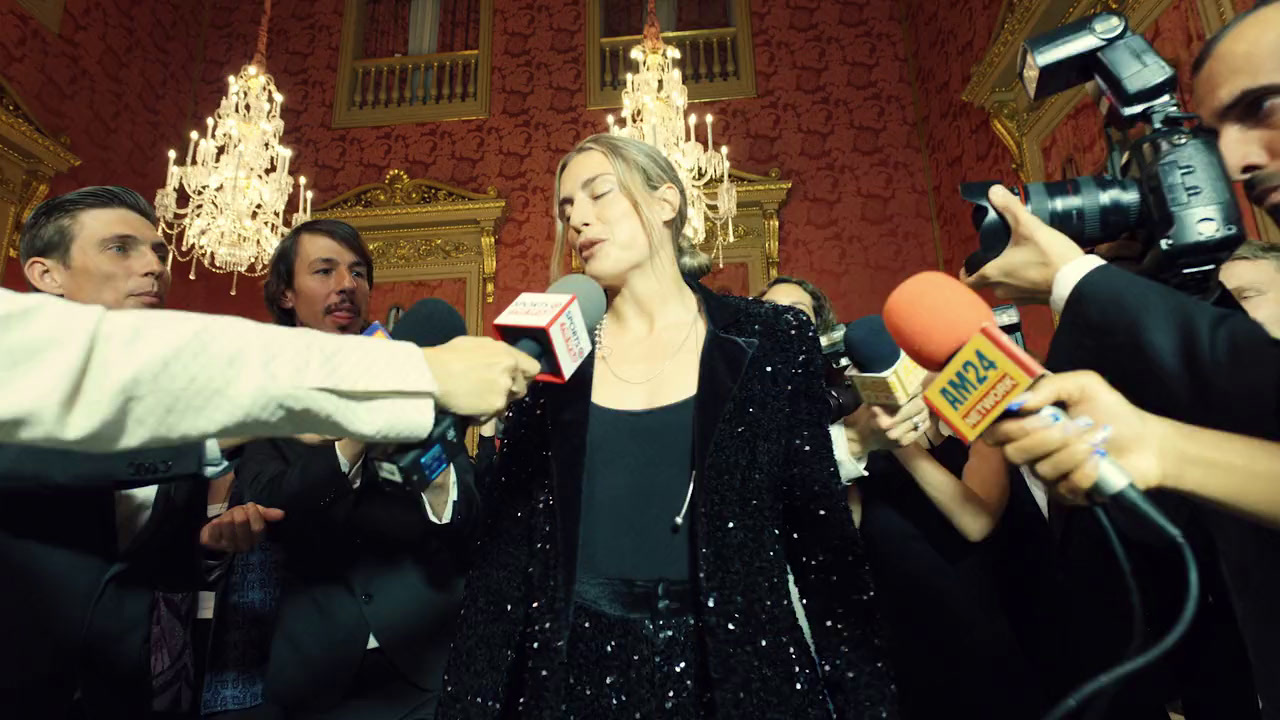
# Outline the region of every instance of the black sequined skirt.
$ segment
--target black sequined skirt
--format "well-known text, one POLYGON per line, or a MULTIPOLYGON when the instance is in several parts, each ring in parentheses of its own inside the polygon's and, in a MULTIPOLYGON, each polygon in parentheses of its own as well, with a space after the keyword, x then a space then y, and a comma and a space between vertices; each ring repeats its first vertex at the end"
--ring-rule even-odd
POLYGON ((579 577, 568 647, 569 671, 565 696, 565 718, 580 720, 599 717, 698 719, 714 717, 706 666, 693 609, 693 593, 687 583, 647 582, 579 577))

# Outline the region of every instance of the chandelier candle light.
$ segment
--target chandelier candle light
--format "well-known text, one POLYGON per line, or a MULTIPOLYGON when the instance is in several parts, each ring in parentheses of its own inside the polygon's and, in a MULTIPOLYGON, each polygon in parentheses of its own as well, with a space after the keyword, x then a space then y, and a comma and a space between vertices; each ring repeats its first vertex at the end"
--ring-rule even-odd
MULTIPOLYGON (((243 67, 238 76, 228 76, 229 89, 213 117, 206 118, 204 137, 192 130, 184 165, 175 165, 177 151, 169 150, 165 185, 155 196, 160 232, 180 262, 191 261, 190 279, 194 279, 197 258, 212 271, 233 274, 231 294, 235 295, 237 275, 260 276, 266 272, 272 253, 289 229, 283 221, 294 184, 288 172, 292 151, 280 144, 284 126, 280 115, 283 99, 270 75, 258 67, 265 66, 266 29, 270 12, 270 0, 266 1, 254 63, 243 67), (178 190, 185 191, 189 199, 186 207, 178 207, 178 190)), ((306 189, 306 178, 299 175, 297 209, 290 224, 294 227, 310 218, 312 191, 306 189)))
POLYGON ((649 0, 643 43, 632 48, 630 55, 639 65, 638 73, 627 73, 620 120, 609 114, 607 121, 610 134, 641 140, 654 146, 670 160, 683 182, 689 208, 684 234, 697 247, 708 241, 708 224, 714 225, 714 249, 723 267, 723 245, 734 241, 733 219, 737 212, 735 187, 729 178, 728 146, 721 146, 717 152, 713 143, 713 116, 705 114, 706 138, 705 147, 697 138, 698 115, 690 113, 685 124, 688 96, 677 61, 681 56, 680 50, 662 42, 654 0, 649 0))

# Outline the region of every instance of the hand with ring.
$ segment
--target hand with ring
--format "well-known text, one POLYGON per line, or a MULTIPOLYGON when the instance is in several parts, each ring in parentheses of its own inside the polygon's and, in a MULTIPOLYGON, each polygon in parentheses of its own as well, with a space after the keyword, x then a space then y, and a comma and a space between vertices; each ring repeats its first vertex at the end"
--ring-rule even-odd
POLYGON ((907 447, 917 442, 929 426, 929 411, 922 398, 918 396, 894 412, 882 406, 864 405, 844 420, 851 451, 856 456, 864 456, 874 450, 891 450, 907 447))

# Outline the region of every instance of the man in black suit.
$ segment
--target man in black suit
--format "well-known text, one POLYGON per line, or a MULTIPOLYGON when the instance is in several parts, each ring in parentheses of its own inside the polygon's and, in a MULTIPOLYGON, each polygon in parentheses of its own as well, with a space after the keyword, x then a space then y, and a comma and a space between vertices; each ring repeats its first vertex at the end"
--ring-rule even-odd
MULTIPOLYGON (((152 632, 158 592, 195 590, 200 575, 199 540, 204 525, 207 480, 228 468, 215 441, 179 447, 101 455, 15 446, 0 446, 0 576, 6 578, 0 608, 0 705, 8 716, 52 718, 74 716, 143 718, 157 708, 152 663, 167 649, 152 632)), ((168 290, 167 248, 156 232, 154 212, 142 197, 124 188, 85 188, 50 200, 37 207, 24 226, 19 246, 26 277, 35 290, 110 308, 160 307, 168 290)), ((203 531, 211 545, 225 546, 226 537, 215 538, 232 518, 203 531)))
MULTIPOLYGON (((236 475, 247 499, 282 509, 288 514, 273 534, 284 553, 284 585, 266 673, 266 699, 292 717, 372 720, 433 717, 461 595, 463 568, 477 516, 477 497, 468 462, 457 462, 422 494, 381 480, 372 460, 364 459, 365 445, 349 438, 311 445, 294 440, 256 442, 247 447, 236 475)), ((278 323, 355 335, 367 328, 373 261, 358 233, 346 223, 319 219, 296 227, 277 248, 266 283, 266 302, 278 323)))
MULTIPOLYGON (((1005 188, 995 187, 988 198, 1012 226, 1011 244, 1003 253, 967 280, 973 285, 994 287, 997 295, 1027 302, 1049 302, 1061 315, 1046 365, 1055 370, 1094 369, 1141 409, 1190 424, 1273 440, 1280 440, 1280 344, 1264 328, 1238 309, 1220 308, 1109 265, 1096 256, 1085 255, 1070 239, 1036 219, 1005 188)), ((1190 507, 1180 498, 1165 501, 1207 530, 1247 651, 1264 718, 1280 718, 1280 612, 1280 585, 1274 571, 1280 564, 1280 532, 1206 506, 1190 507)), ((1063 534, 1096 550, 1103 546, 1069 530, 1071 517, 1063 534)), ((1092 562, 1093 550, 1081 552, 1070 551, 1076 562, 1092 562)))

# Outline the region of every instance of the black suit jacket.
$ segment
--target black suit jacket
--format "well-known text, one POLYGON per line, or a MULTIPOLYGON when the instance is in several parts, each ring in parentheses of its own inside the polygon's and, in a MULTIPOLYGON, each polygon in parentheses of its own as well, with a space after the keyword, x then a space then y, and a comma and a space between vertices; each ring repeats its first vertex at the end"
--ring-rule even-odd
POLYGON ((56 717, 79 689, 90 717, 142 717, 149 710, 151 697, 149 643, 154 592, 196 590, 200 573, 198 534, 205 517, 207 481, 197 470, 204 459, 201 444, 174 448, 109 454, 90 454, 17 446, 0 446, 0 575, 6 584, 0 598, 0 704, 12 717, 56 717), (123 551, 118 548, 114 489, 139 485, 139 473, 146 473, 151 483, 160 482, 148 521, 123 551))
MULTIPOLYGON (((1154 413, 1196 425, 1280 441, 1280 344, 1243 312, 1219 308, 1112 266, 1101 266, 1085 275, 1067 299, 1046 363, 1051 370, 1094 369, 1135 404, 1154 413)), ((1253 667, 1255 683, 1268 717, 1280 717, 1280 579, 1274 569, 1280 566, 1280 533, 1201 503, 1181 511, 1182 498, 1167 498, 1160 502, 1168 510, 1189 516, 1187 522, 1204 524, 1212 536, 1253 667)), ((1170 592, 1181 593, 1181 584, 1170 592)))
MULTIPOLYGON (((799 311, 744 298, 722 297, 693 282, 705 308, 709 329, 701 360, 694 413, 694 490, 688 514, 694 546, 699 633, 705 648, 718 717, 830 718, 833 706, 839 718, 896 717, 896 706, 870 574, 836 471, 824 409, 822 359, 814 325, 799 311), (814 663, 794 611, 787 579, 788 565, 794 570, 821 663, 814 663)), ((582 483, 594 359, 591 355, 565 385, 539 384, 508 414, 496 475, 484 482, 485 527, 467 592, 438 718, 562 718, 568 632, 576 577, 582 483)), ((619 678, 625 691, 647 687, 635 678, 619 678)))
POLYGON ((267 694, 273 700, 293 709, 326 709, 341 703, 358 669, 371 631, 388 657, 407 678, 423 689, 438 689, 461 596, 462 581, 479 510, 470 462, 464 458, 454 462, 459 495, 450 524, 438 525, 429 520, 420 494, 382 483, 368 460, 361 465, 361 485, 355 490, 340 468, 333 445, 310 446, 294 440, 271 440, 248 445, 236 473, 246 500, 285 510, 286 517, 274 530, 284 554, 285 579, 267 673, 267 694))

